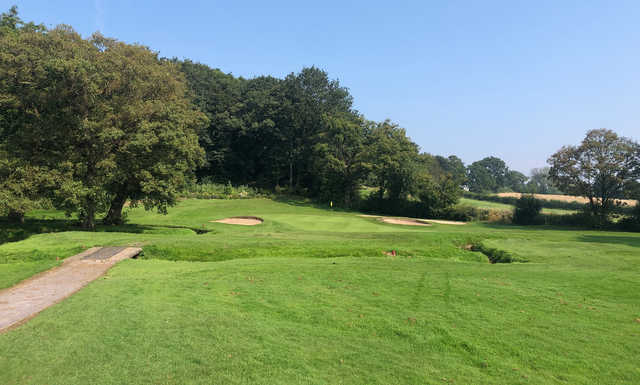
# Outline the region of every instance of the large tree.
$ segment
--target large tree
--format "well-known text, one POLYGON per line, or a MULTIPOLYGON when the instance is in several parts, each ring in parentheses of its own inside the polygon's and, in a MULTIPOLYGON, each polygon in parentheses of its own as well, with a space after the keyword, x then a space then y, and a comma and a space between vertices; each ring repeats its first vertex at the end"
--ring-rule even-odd
POLYGON ((104 121, 104 132, 111 144, 112 161, 115 166, 104 186, 110 198, 109 209, 105 221, 112 224, 122 223, 122 210, 126 201, 142 202, 146 209, 155 208, 164 213, 167 207, 175 203, 178 191, 185 183, 196 167, 202 164, 204 152, 198 144, 198 132, 207 122, 206 116, 195 109, 186 96, 186 83, 176 63, 158 58, 156 53, 143 46, 127 44, 95 34, 90 41, 100 50, 100 68, 109 76, 100 99, 109 112, 104 121))
POLYGON ((565 146, 549 158, 548 162, 550 166, 549 175, 552 181, 563 191, 567 193, 586 197, 589 201, 588 206, 592 214, 605 221, 612 208, 617 204, 617 198, 623 198, 625 186, 640 178, 640 145, 631 139, 619 136, 611 130, 605 129, 595 129, 587 132, 586 136, 579 146, 565 146))
POLYGON ((312 183, 313 148, 319 135, 323 130, 326 115, 356 114, 352 110, 353 99, 348 90, 340 85, 339 80, 331 80, 326 72, 316 67, 303 68, 299 73, 288 75, 283 82, 284 96, 283 107, 279 126, 285 133, 286 140, 281 150, 285 153, 288 159, 289 188, 298 187, 312 183))
MULTIPOLYGON (((143 47, 126 45, 98 36, 85 40, 68 26, 60 26, 50 31, 38 28, 28 28, 18 33, 1 33, 0 42, 0 135, 7 160, 24 168, 51 174, 56 187, 48 189, 54 204, 68 213, 77 212, 85 227, 94 228, 96 215, 114 207, 111 219, 118 217, 117 208, 124 199, 142 200, 146 207, 155 206, 163 210, 175 200, 175 190, 184 179, 183 173, 193 168, 201 156, 194 130, 202 121, 199 114, 193 111, 184 95, 183 83, 173 65, 159 60, 154 53, 143 47)), ((31 172, 12 173, 13 186, 28 185, 17 179, 20 175, 29 176, 31 172)))
POLYGON ((418 163, 419 147, 407 137, 405 130, 396 124, 387 120, 380 123, 371 123, 367 152, 372 168, 372 173, 378 188, 378 195, 380 199, 386 195, 389 199, 394 200, 406 198, 407 194, 411 192, 418 176, 418 163))
POLYGON ((468 185, 470 191, 479 193, 490 192, 495 192, 506 185, 507 177, 509 171, 504 161, 496 157, 486 157, 469 165, 467 169, 468 185))
POLYGON ((314 156, 315 194, 320 198, 327 201, 333 201, 349 208, 358 198, 358 190, 364 178, 371 167, 367 161, 366 146, 367 127, 362 119, 354 119, 352 115, 338 116, 326 115, 324 121, 325 126, 317 139, 317 143, 314 148, 314 156))
POLYGON ((105 209, 108 201, 104 185, 114 167, 110 141, 105 132, 105 118, 110 112, 100 100, 107 74, 101 71, 98 58, 100 51, 90 42, 83 39, 68 26, 60 26, 50 31, 27 31, 16 34, 5 34, 0 39, 0 104, 4 117, 1 122, 4 140, 8 157, 44 170, 57 170, 68 178, 55 189, 57 206, 70 212, 78 211, 86 227, 93 227, 96 213, 105 209))

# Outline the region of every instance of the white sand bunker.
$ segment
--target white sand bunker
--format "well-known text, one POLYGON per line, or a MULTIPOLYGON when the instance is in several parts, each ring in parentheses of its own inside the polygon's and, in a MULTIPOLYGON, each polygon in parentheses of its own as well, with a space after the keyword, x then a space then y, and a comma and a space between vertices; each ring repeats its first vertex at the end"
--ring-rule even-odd
POLYGON ((420 226, 428 226, 434 223, 438 224, 455 225, 463 225, 467 224, 466 222, 446 220, 428 219, 399 218, 387 217, 376 215, 361 214, 357 216, 368 218, 377 218, 381 221, 388 223, 395 224, 409 225, 420 226))
POLYGON ((418 226, 430 226, 432 225, 428 223, 418 219, 404 218, 399 218, 381 217, 380 220, 386 223, 403 225, 418 226))
POLYGON ((431 223, 443 224, 452 225, 465 225, 468 223, 466 222, 457 221, 445 220, 435 220, 429 219, 425 221, 427 221, 431 223))
POLYGON ((211 222, 229 224, 242 225, 247 226, 251 226, 260 224, 265 221, 261 218, 253 216, 238 216, 236 217, 231 217, 213 221, 209 221, 211 222))

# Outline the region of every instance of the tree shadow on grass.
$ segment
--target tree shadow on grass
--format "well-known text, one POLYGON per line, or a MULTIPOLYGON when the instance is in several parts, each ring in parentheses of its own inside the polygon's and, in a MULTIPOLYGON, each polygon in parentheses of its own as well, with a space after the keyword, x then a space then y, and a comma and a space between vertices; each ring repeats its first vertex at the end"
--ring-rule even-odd
POLYGON ((82 229, 77 220, 69 219, 33 219, 27 218, 24 223, 17 223, 11 222, 5 219, 0 219, 0 245, 9 242, 17 242, 28 238, 33 235, 47 233, 53 233, 71 231, 102 232, 114 232, 140 234, 160 229, 170 228, 177 229, 187 229, 192 231, 197 234, 202 234, 210 232, 210 230, 183 226, 159 225, 148 225, 126 224, 114 226, 110 225, 99 225, 93 230, 82 229))
POLYGON ((597 243, 614 244, 619 245, 621 244, 634 247, 640 247, 640 237, 611 235, 604 236, 594 235, 582 235, 578 237, 578 241, 584 242, 593 243, 597 243))
POLYGON ((320 209, 337 212, 352 212, 356 213, 355 209, 351 209, 339 207, 335 201, 332 208, 328 202, 323 203, 311 200, 303 197, 290 195, 277 195, 272 198, 272 200, 277 202, 282 203, 293 206, 302 207, 306 207, 320 209))

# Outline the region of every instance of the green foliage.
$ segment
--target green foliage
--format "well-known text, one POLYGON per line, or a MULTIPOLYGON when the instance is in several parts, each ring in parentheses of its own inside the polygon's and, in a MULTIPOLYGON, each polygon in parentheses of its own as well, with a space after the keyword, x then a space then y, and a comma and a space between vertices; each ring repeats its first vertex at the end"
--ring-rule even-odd
POLYGON ((536 168, 531 170, 531 175, 525 189, 527 193, 546 194, 563 194, 560 190, 554 186, 549 176, 549 167, 545 167, 541 168, 536 168))
MULTIPOLYGON (((190 172, 201 163, 203 152, 198 145, 196 130, 206 122, 206 118, 189 104, 183 79, 174 64, 157 58, 157 54, 142 46, 124 44, 97 34, 85 40, 68 26, 59 26, 49 31, 24 23, 17 33, 1 33, 0 38, 0 143, 3 150, 2 158, 20 166, 4 183, 12 186, 6 190, 13 205, 24 212, 28 201, 39 195, 50 197, 55 205, 70 214, 76 211, 87 228, 94 228, 96 215, 109 210, 107 221, 114 223, 120 222, 122 207, 127 199, 142 202, 146 208, 156 207, 162 212, 175 201, 177 191, 187 180, 190 172)), ((1 25, 4 29, 21 25, 13 8, 8 17, 3 13, 1 25)))
POLYGON ((476 207, 469 205, 459 204, 452 207, 447 208, 442 214, 442 218, 450 220, 467 222, 478 221, 485 221, 489 219, 490 210, 476 207))
POLYGON ((261 192, 254 188, 245 185, 237 186, 233 186, 229 183, 225 184, 220 184, 207 181, 201 181, 197 183, 189 183, 180 194, 181 196, 186 198, 209 199, 245 199, 261 197, 267 197, 268 195, 261 192))
POLYGON ((452 177, 447 175, 438 180, 434 180, 434 178, 428 175, 421 175, 417 187, 417 196, 422 204, 428 212, 428 217, 433 218, 441 217, 446 210, 457 203, 462 194, 462 190, 458 182, 452 177))
POLYGON ((534 197, 533 195, 524 194, 516 201, 513 216, 513 222, 522 225, 540 224, 540 215, 542 208, 542 202, 534 197))
POLYGON ((368 147, 367 151, 372 167, 372 174, 379 189, 378 198, 388 197, 391 201, 403 199, 411 192, 417 177, 418 146, 407 137, 404 129, 387 120, 381 123, 374 123, 370 130, 368 147))
POLYGON ((496 192, 500 188, 506 186, 507 176, 509 170, 506 165, 501 159, 494 157, 487 157, 483 159, 475 162, 468 166, 468 186, 470 191, 478 193, 487 192, 496 192))
POLYGON ((194 109, 186 96, 187 88, 182 74, 175 63, 157 58, 157 54, 143 46, 124 44, 97 34, 92 37, 92 43, 101 50, 100 58, 104 69, 110 76, 109 87, 103 101, 108 106, 110 127, 103 132, 115 145, 112 149, 114 168, 105 187, 111 198, 109 212, 105 220, 109 223, 116 224, 122 223, 121 212, 125 201, 141 202, 146 209, 156 208, 160 212, 166 213, 167 207, 175 204, 179 190, 188 182, 194 170, 203 163, 204 153, 198 142, 198 133, 208 122, 204 114, 194 109))
POLYGON ((511 253, 507 251, 496 248, 488 247, 481 242, 477 242, 472 245, 471 250, 480 252, 484 254, 492 264, 499 263, 525 262, 526 260, 519 259, 511 253))
POLYGON ((636 231, 636 232, 640 231, 640 203, 637 203, 633 208, 630 213, 630 215, 624 218, 620 222, 620 226, 624 229, 628 231, 636 231))
POLYGON ((517 171, 511 170, 507 167, 504 161, 496 157, 491 156, 470 164, 467 168, 467 175, 466 184, 469 190, 474 193, 487 193, 507 191, 525 192, 528 178, 523 174, 517 171))
POLYGON ((325 115, 324 129, 317 137, 317 142, 314 148, 314 170, 316 195, 323 201, 334 201, 338 204, 345 207, 354 207, 359 199, 358 189, 371 168, 367 158, 366 149, 366 128, 360 119, 355 119, 351 116, 345 116, 341 117, 325 115))
POLYGON ((528 179, 525 175, 517 171, 510 170, 506 173, 505 186, 510 190, 518 192, 522 192, 526 189, 525 185, 528 179))

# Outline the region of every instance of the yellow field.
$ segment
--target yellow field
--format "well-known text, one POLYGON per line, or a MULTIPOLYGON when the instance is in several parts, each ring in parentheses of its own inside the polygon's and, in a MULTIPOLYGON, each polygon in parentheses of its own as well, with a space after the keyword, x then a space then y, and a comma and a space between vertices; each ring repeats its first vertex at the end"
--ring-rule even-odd
MULTIPOLYGON (((552 194, 534 194, 535 198, 543 200, 555 200, 567 202, 571 202, 588 203, 588 199, 583 197, 577 196, 562 195, 552 194)), ((521 193, 511 192, 507 192, 505 193, 501 193, 495 194, 501 197, 512 197, 519 198, 521 195, 521 193)), ((631 206, 637 205, 637 200, 630 200, 618 200, 622 203, 631 206)))

